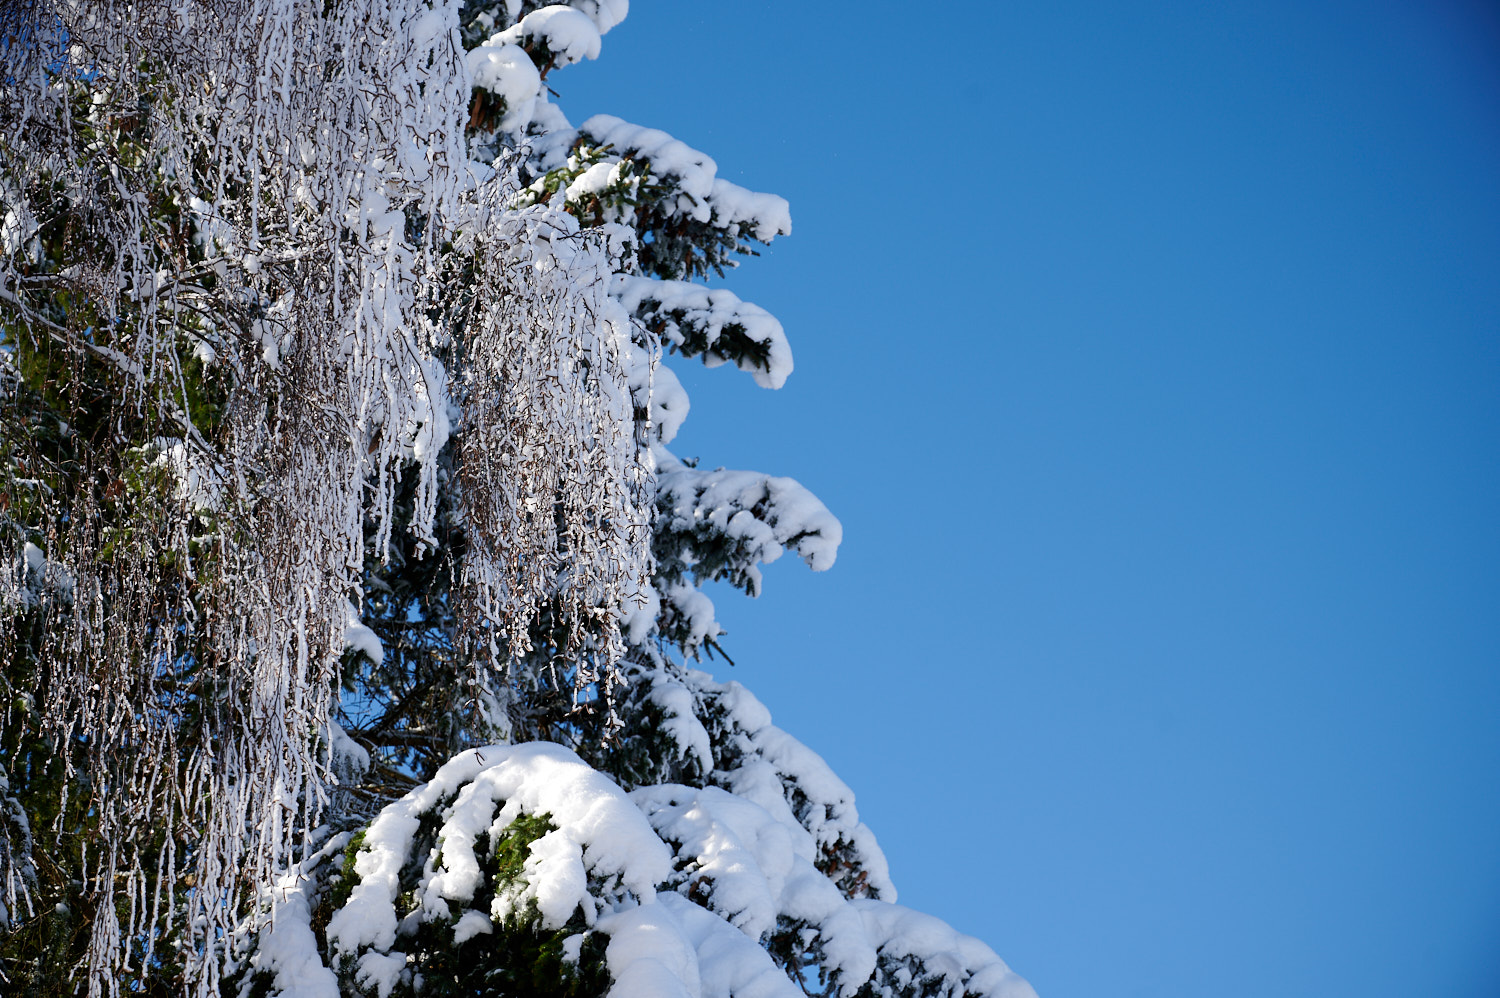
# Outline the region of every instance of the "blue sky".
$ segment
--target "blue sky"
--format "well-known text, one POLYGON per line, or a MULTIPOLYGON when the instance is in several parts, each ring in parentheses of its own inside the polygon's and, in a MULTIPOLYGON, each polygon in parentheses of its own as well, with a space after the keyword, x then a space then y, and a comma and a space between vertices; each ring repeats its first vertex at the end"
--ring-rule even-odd
POLYGON ((662 129, 717 158, 722 176, 791 200, 795 230, 726 283, 784 321, 798 368, 781 392, 760 390, 743 374, 678 365, 694 407, 674 449, 706 463, 791 475, 813 489, 845 523, 845 543, 832 572, 774 565, 760 600, 718 597, 736 667, 712 670, 745 683, 846 779, 889 856, 902 899, 986 940, 1046 998, 1097 996, 1490 996, 1500 993, 1500 432, 1500 15, 1483 3, 1181 3, 717 4, 639 0, 595 62, 548 79, 574 122, 601 111, 662 129))

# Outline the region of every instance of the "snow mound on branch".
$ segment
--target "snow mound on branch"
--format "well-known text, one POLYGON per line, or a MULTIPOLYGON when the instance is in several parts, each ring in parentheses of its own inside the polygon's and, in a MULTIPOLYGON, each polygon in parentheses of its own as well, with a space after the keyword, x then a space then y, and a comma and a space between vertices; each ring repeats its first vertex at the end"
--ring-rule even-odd
POLYGON ((629 11, 629 0, 572 0, 569 5, 585 14, 592 20, 599 34, 603 35, 625 19, 629 11))
POLYGON ((638 789, 632 795, 662 837, 676 846, 681 874, 680 892, 703 899, 704 905, 754 940, 765 938, 784 919, 800 921, 815 929, 821 941, 824 968, 848 981, 865 981, 875 969, 876 954, 858 917, 835 885, 812 865, 816 850, 813 839, 784 807, 779 818, 753 802, 715 787, 699 789, 668 785, 638 789))
POLYGON ((777 235, 791 235, 791 222, 789 204, 785 199, 773 194, 751 191, 721 178, 715 178, 708 200, 715 220, 723 224, 737 225, 762 242, 768 242, 777 235))
POLYGON ((513 909, 534 899, 545 927, 561 927, 579 908, 591 924, 606 901, 588 893, 589 875, 605 878, 638 898, 649 899, 670 870, 670 853, 620 788, 564 747, 548 742, 468 750, 443 765, 431 781, 384 809, 368 829, 353 868, 360 880, 327 927, 331 952, 352 955, 365 947, 388 952, 396 942, 400 873, 410 854, 422 814, 438 808, 442 818, 436 853, 428 858, 415 900, 428 918, 446 918, 449 902, 472 899, 483 876, 474 843, 482 832, 495 837, 521 814, 548 814, 554 828, 532 844, 525 868, 527 885, 521 894, 500 899, 513 909))
POLYGON ((338 722, 330 719, 327 726, 327 739, 329 755, 329 764, 337 783, 348 784, 359 782, 369 770, 371 761, 369 750, 350 737, 338 722))
POLYGON ((659 615, 658 626, 666 625, 670 632, 670 637, 683 648, 685 653, 696 654, 700 647, 726 633, 717 620, 715 607, 711 599, 694 585, 683 581, 659 581, 656 587, 659 591, 662 611, 659 615))
POLYGON ((340 992, 336 976, 323 962, 311 923, 315 883, 311 875, 323 860, 344 848, 351 837, 347 832, 330 839, 325 845, 261 892, 259 910, 252 922, 258 932, 256 948, 247 961, 250 970, 271 975, 273 994, 291 998, 339 998, 340 992))
POLYGON ((506 111, 497 127, 503 131, 520 131, 532 121, 535 111, 535 102, 542 88, 540 75, 533 62, 524 50, 515 44, 499 43, 492 41, 470 51, 467 55, 467 64, 475 86, 493 93, 504 101, 506 111))
MULTIPOLYGON (((609 938, 603 952, 612 998, 795 998, 802 993, 788 967, 812 971, 826 994, 966 998, 1036 998, 989 948, 940 921, 872 896, 893 896, 882 857, 853 810, 852 794, 814 753, 770 725, 766 708, 736 683, 719 685, 702 673, 688 672, 668 699, 717 733, 712 742, 737 759, 708 775, 717 786, 647 785, 628 793, 559 744, 534 743, 469 750, 444 765, 433 780, 380 811, 351 856, 357 883, 328 921, 323 954, 312 928, 329 885, 320 881, 349 839, 338 835, 266 892, 250 927, 240 966, 272 974, 274 994, 330 996, 338 992, 330 966, 346 986, 379 996, 419 984, 432 951, 420 927, 437 925, 453 947, 500 932, 555 932, 567 959, 576 964, 591 934, 609 938), (523 816, 545 819, 512 880, 498 866, 499 847, 523 816), (851 860, 864 871, 850 878, 851 860)), ((490 951, 485 943, 464 958, 505 959, 505 945, 490 951)), ((642 677, 657 693, 671 690, 657 675, 642 677)))
MULTIPOLYGON (((754 596, 762 587, 761 566, 779 559, 790 547, 816 572, 832 566, 843 534, 841 524, 819 499, 793 479, 742 471, 696 469, 682 462, 661 446, 652 448, 657 467, 656 523, 658 573, 651 583, 662 604, 656 634, 681 648, 684 654, 695 657, 700 647, 723 633, 716 620, 713 602, 697 588, 706 581, 726 581, 754 596)), ((639 634, 631 640, 640 647, 639 634)))
POLYGON ((674 529, 690 530, 706 525, 744 545, 755 584, 751 592, 759 592, 759 572, 753 570, 753 564, 768 564, 779 558, 790 546, 813 571, 824 571, 834 565, 843 530, 839 521, 817 497, 793 479, 749 471, 707 470, 690 467, 659 451, 658 505, 674 529))
POLYGON ((676 844, 680 853, 697 858, 691 872, 709 881, 707 907, 755 939, 773 928, 784 907, 780 901, 798 855, 791 831, 762 808, 716 787, 698 788, 668 784, 639 788, 630 795, 663 838, 676 844))
POLYGON ((600 114, 587 119, 578 130, 578 136, 597 145, 610 147, 622 158, 649 161, 652 174, 674 181, 680 192, 676 210, 696 221, 738 226, 762 242, 791 232, 790 208, 785 199, 773 194, 753 192, 716 176, 717 165, 713 159, 661 130, 632 124, 612 115, 600 114))
POLYGON ((857 900, 849 903, 861 916, 867 936, 878 947, 883 980, 878 980, 876 994, 906 994, 913 983, 920 982, 920 994, 950 996, 988 996, 992 998, 1038 998, 1029 983, 1012 971, 984 942, 958 932, 941 919, 885 901, 857 900))
MULTIPOLYGON (((832 881, 815 868, 803 837, 786 834, 790 823, 743 798, 713 787, 656 786, 639 789, 632 795, 677 854, 678 892, 719 917, 711 927, 719 940, 727 923, 744 934, 746 941, 765 942, 778 927, 800 925, 799 936, 842 996, 867 993, 895 997, 909 994, 1035 998, 1034 991, 981 941, 959 933, 938 919, 886 901, 864 898, 846 899, 832 881)), ((663 892, 660 906, 687 905, 663 892)), ((707 978, 707 960, 699 972, 707 978)))
POLYGON ((600 928, 612 937, 606 955, 613 983, 607 998, 805 998, 802 991, 774 964, 766 951, 729 924, 685 898, 669 893, 660 895, 658 903, 628 910, 601 921, 600 928))
POLYGON ((492 37, 486 45, 515 45, 525 49, 543 47, 552 56, 550 65, 554 67, 578 62, 584 59, 597 59, 601 48, 601 31, 596 21, 585 13, 567 5, 550 5, 531 12, 516 24, 492 37))
MULTIPOLYGON (((772 723, 770 711, 747 688, 735 681, 720 683, 706 672, 665 663, 639 669, 632 685, 632 695, 650 702, 657 720, 650 752, 656 764, 646 783, 705 782, 729 792, 774 819, 791 835, 793 854, 813 861, 821 872, 837 881, 845 895, 896 899, 885 858, 869 828, 860 820, 853 792, 814 751, 772 723)), ((755 861, 781 871, 786 863, 762 858, 755 861)), ((750 837, 760 843, 764 837, 759 831, 750 837)), ((734 825, 727 813, 719 818, 734 825)))
POLYGON ((598 114, 587 119, 579 129, 580 134, 587 136, 599 145, 612 147, 621 157, 649 160, 656 175, 675 178, 684 193, 701 200, 710 196, 717 169, 717 163, 706 154, 694 149, 662 130, 635 125, 612 115, 598 114))
POLYGON ((657 437, 664 445, 674 439, 690 410, 690 399, 672 369, 660 364, 654 372, 654 381, 651 391, 651 402, 650 419, 657 432, 657 437))
POLYGON ((348 614, 342 637, 345 649, 364 654, 375 665, 381 665, 384 659, 384 651, 380 641, 374 630, 362 623, 359 611, 351 601, 348 605, 348 614))
POLYGON ((658 327, 662 338, 689 356, 702 353, 706 366, 714 367, 733 359, 740 369, 750 372, 761 387, 781 388, 793 368, 792 354, 780 321, 761 307, 743 301, 725 288, 712 289, 685 281, 662 280, 619 274, 610 292, 627 310, 649 326, 658 327), (758 345, 766 357, 763 365, 741 345, 727 342, 731 339, 758 345))
POLYGON ((605 957, 613 983, 608 998, 697 998, 701 993, 701 977, 696 952, 667 908, 659 904, 617 912, 601 922, 600 929, 611 937, 605 957))

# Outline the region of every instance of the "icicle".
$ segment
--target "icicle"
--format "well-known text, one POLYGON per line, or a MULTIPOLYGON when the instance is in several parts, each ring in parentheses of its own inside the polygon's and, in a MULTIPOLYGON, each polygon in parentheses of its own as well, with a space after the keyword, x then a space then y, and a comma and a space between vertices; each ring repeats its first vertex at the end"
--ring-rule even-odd
POLYGON ((218 992, 218 943, 239 921, 252 886, 276 883, 313 836, 329 797, 330 757, 318 740, 329 728, 351 595, 360 590, 367 520, 383 553, 396 526, 395 489, 402 474, 418 475, 412 532, 432 547, 441 453, 456 433, 453 469, 473 548, 461 580, 478 656, 492 659, 476 694, 492 714, 505 703, 503 671, 531 652, 527 630, 544 613, 565 638, 550 653, 554 684, 609 694, 621 651, 620 604, 646 584, 651 472, 635 439, 625 368, 625 316, 607 295, 612 265, 600 243, 559 210, 511 208, 517 182, 504 168, 476 184, 463 139, 471 86, 458 32, 458 0, 156 0, 37 0, 27 15, 68 42, 0 96, 6 239, 31 240, 28 218, 69 218, 66 268, 8 251, 0 261, 0 297, 38 347, 109 383, 110 454, 142 481, 56 498, 40 526, 58 538, 44 554, 68 574, 67 599, 52 599, 41 661, 44 727, 94 795, 58 816, 87 813, 97 825, 86 887, 97 906, 88 964, 91 996, 117 995, 133 946, 185 924, 189 973, 199 995, 218 992), (212 363, 222 390, 207 424, 192 361, 212 363), (166 844, 136 835, 139 826, 163 829, 166 844))

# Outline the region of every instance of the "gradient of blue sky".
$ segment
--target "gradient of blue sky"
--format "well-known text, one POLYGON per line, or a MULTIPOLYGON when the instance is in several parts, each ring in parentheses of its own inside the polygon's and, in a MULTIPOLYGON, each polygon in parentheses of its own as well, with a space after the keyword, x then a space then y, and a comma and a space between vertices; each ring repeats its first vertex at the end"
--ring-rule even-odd
POLYGON ((728 282, 784 321, 798 364, 785 390, 767 393, 733 371, 681 368, 694 408, 674 449, 704 461, 798 477, 842 517, 847 539, 831 573, 775 565, 761 599, 719 598, 738 677, 846 779, 889 855, 902 899, 985 939, 1046 998, 1359 995, 1481 998, 1500 994, 1500 257, 1500 16, 1482 3, 699 3, 638 0, 598 61, 550 79, 574 122, 601 110, 665 130, 714 156, 729 179, 790 198, 796 231, 728 282))

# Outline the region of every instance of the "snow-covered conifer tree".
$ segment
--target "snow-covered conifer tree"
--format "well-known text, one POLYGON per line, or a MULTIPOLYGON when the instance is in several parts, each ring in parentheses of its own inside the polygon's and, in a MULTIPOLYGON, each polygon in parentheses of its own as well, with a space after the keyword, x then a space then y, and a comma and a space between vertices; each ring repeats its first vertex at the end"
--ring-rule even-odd
POLYGON ((722 579, 756 595, 762 566, 791 549, 816 571, 833 565, 840 524, 795 480, 699 467, 669 451, 689 404, 665 358, 732 364, 770 389, 785 382, 792 356, 778 321, 715 283, 757 244, 791 232, 787 202, 722 180, 712 159, 664 133, 605 115, 572 125, 549 97, 548 75, 597 55, 628 0, 13 0, 0 8, 0 750, 0 986, 7 994, 752 996, 1031 995, 988 947, 896 902, 884 860, 845 786, 744 688, 692 668, 722 634, 701 584, 722 579))

